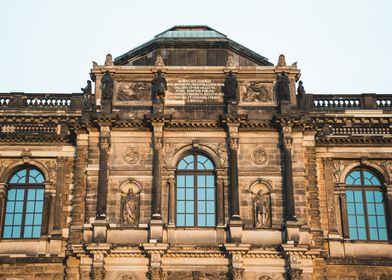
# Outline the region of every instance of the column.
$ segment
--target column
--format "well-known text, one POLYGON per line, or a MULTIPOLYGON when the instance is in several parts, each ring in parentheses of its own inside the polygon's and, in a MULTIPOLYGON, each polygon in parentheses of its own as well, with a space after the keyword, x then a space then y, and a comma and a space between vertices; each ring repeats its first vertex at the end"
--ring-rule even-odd
MULTIPOLYGON (((386 214, 387 224, 390 225, 392 225, 392 184, 388 184, 384 187, 386 187, 387 203, 385 206, 387 215, 386 214)), ((389 236, 392 237, 392 227, 390 226, 388 228, 389 232, 389 236)))
POLYGON ((327 196, 328 219, 329 227, 329 232, 332 234, 337 234, 338 232, 337 227, 337 223, 335 207, 334 183, 334 178, 333 171, 334 167, 333 164, 333 160, 330 158, 323 158, 322 160, 324 167, 325 184, 325 188, 327 196))
POLYGON ((67 161, 65 157, 58 157, 57 160, 57 169, 56 190, 56 197, 54 205, 54 217, 53 230, 55 231, 59 231, 56 233, 60 233, 61 228, 62 216, 62 204, 64 187, 66 162, 67 161))
POLYGON ((238 177, 238 154, 239 140, 238 129, 239 123, 228 123, 229 137, 229 147, 230 145, 229 154, 229 177, 230 183, 229 181, 230 191, 230 219, 235 220, 240 220, 239 205, 238 177))
POLYGON ((224 180, 220 178, 218 173, 217 186, 217 224, 220 225, 224 225, 224 180))
POLYGON ((342 222, 341 226, 342 228, 342 236, 345 238, 349 238, 348 216, 347 214, 346 193, 346 187, 345 183, 338 183, 338 184, 335 189, 335 201, 337 201, 340 207, 340 212, 335 210, 337 220, 341 220, 342 222))
POLYGON ((161 219, 161 204, 162 182, 162 151, 163 145, 162 140, 163 134, 163 130, 164 122, 152 122, 153 128, 153 173, 152 196, 152 219, 161 219))
POLYGON ((175 223, 175 178, 174 171, 173 173, 169 175, 168 185, 169 185, 169 199, 168 203, 169 209, 169 223, 170 225, 174 225, 175 223))
POLYGON ((3 211, 5 211, 6 192, 6 184, 2 183, 0 185, 0 236, 2 236, 3 224, 3 219, 4 215, 5 215, 3 211))
POLYGON ((108 161, 110 146, 111 145, 110 140, 110 130, 109 126, 101 126, 101 130, 100 134, 99 143, 100 154, 99 161, 99 166, 98 189, 96 209, 96 218, 101 220, 106 218, 107 189, 108 181, 108 161))
POLYGON ((284 160, 283 162, 284 180, 284 185, 286 197, 286 219, 290 221, 296 221, 295 213, 294 190, 293 180, 292 167, 292 151, 293 139, 291 133, 291 127, 287 126, 282 127, 283 156, 284 160))

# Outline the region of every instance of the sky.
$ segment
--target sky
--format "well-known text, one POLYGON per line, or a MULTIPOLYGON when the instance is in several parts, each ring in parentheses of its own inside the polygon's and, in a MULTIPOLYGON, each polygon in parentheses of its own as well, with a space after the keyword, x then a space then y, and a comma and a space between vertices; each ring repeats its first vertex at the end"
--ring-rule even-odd
POLYGON ((276 64, 279 54, 285 54, 287 63, 291 64, 297 60, 301 73, 301 78, 308 93, 354 94, 361 93, 392 93, 392 0, 331 0, 327 1, 305 0, 281 0, 277 1, 251 0, 193 0, 138 1, 126 0, 1 0, 0 5, 0 92, 18 92, 55 93, 80 92, 80 88, 85 86, 94 60, 103 65, 105 56, 108 52, 117 57, 151 39, 157 34, 175 25, 198 24, 208 25, 226 35, 231 39, 268 58, 272 63, 276 64))

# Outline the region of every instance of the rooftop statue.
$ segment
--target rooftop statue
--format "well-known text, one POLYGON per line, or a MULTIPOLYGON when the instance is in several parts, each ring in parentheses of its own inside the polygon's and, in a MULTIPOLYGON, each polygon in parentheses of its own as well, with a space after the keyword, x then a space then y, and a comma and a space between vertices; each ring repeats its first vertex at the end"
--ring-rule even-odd
POLYGON ((276 92, 278 101, 290 101, 290 82, 288 77, 285 72, 281 72, 283 73, 277 75, 276 86, 276 92))
POLYGON ((161 70, 158 70, 154 78, 151 83, 152 83, 152 93, 153 101, 156 102, 163 102, 167 88, 167 83, 166 79, 163 75, 161 70))
POLYGON ((227 102, 237 101, 238 100, 237 95, 238 82, 235 75, 231 70, 226 76, 224 83, 223 91, 224 95, 224 100, 227 102))

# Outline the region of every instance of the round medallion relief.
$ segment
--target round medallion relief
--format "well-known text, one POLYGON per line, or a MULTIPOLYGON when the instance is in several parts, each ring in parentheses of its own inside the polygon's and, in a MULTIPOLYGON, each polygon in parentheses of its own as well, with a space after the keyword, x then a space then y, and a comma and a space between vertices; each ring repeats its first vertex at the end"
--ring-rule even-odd
POLYGON ((251 159, 254 164, 258 165, 262 165, 266 163, 268 159, 268 157, 267 152, 263 149, 264 148, 258 147, 254 149, 251 154, 251 159))
POLYGON ((138 162, 140 157, 139 154, 138 147, 129 147, 125 150, 125 154, 123 156, 124 161, 129 164, 134 164, 138 162))

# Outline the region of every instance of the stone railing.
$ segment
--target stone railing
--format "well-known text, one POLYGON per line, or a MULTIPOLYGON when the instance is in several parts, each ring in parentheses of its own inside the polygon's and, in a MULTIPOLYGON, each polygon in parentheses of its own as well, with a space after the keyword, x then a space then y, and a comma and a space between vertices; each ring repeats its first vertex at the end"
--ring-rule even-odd
POLYGON ((345 95, 311 94, 305 94, 305 100, 298 100, 298 103, 301 108, 311 110, 341 110, 364 109, 392 109, 392 94, 369 94, 351 95, 345 94, 345 95))
POLYGON ((83 93, 61 94, 55 94, 25 93, 13 92, 11 93, 0 93, 0 109, 30 109, 53 110, 82 110, 83 93))

